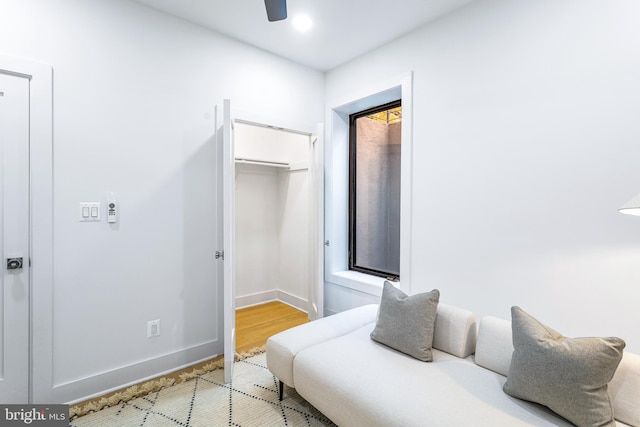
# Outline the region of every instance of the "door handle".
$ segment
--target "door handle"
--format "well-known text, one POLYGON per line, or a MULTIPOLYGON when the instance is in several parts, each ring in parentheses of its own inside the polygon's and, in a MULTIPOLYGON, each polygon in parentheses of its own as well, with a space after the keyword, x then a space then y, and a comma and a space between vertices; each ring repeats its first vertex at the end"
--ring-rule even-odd
POLYGON ((22 269, 23 267, 23 259, 24 258, 21 257, 17 258, 8 258, 7 261, 6 266, 7 270, 11 270, 22 269))

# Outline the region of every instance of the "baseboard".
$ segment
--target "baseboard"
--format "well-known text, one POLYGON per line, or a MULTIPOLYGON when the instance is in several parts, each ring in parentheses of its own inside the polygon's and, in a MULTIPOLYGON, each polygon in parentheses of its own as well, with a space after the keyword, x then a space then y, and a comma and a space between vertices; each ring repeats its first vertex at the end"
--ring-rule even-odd
POLYGON ((335 310, 333 310, 331 309, 325 308, 324 313, 324 315, 325 317, 333 315, 339 313, 335 310))
POLYGON ((280 290, 278 290, 278 300, 297 309, 306 313, 308 313, 308 301, 299 297, 280 290))
MULTIPOLYGON (((100 373, 64 383, 55 384, 52 391, 53 402, 61 402, 72 404, 90 399, 176 371, 215 357, 223 352, 223 344, 220 339, 195 346, 100 373)), ((273 301, 280 301, 301 311, 308 312, 307 300, 280 290, 275 289, 254 294, 236 297, 236 307, 241 308, 273 301)))
POLYGON ((275 301, 280 301, 297 309, 306 313, 308 312, 308 302, 307 300, 277 289, 236 297, 236 308, 243 308, 268 302, 275 301))
POLYGON ((257 293, 240 296, 236 296, 236 308, 243 308, 278 300, 278 291, 274 289, 257 293))
POLYGON ((212 358, 222 353, 222 340, 216 340, 171 353, 132 364, 76 380, 54 385, 52 395, 55 402, 63 402, 72 404, 97 397, 163 375, 182 369, 212 358))

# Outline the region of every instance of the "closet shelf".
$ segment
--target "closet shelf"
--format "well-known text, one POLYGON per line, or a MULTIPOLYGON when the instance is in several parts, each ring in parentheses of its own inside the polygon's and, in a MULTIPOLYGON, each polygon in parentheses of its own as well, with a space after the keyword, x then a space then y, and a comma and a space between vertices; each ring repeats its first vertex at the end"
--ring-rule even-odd
POLYGON ((240 158, 236 158, 235 163, 243 164, 258 165, 275 167, 284 168, 288 169, 290 166, 288 163, 276 162, 267 161, 251 159, 240 158))
POLYGON ((256 165, 273 167, 285 169, 292 171, 309 169, 309 163, 305 161, 302 162, 288 163, 267 161, 261 160, 241 158, 235 158, 235 163, 237 164, 256 165))

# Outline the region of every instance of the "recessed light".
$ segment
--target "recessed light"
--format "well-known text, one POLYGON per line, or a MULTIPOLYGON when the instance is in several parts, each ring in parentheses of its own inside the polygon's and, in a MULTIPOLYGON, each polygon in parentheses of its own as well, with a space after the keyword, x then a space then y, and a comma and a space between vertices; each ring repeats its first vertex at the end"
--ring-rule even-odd
POLYGON ((292 21, 293 27, 302 32, 306 32, 307 31, 311 28, 312 24, 311 20, 308 16, 304 15, 297 15, 292 21))

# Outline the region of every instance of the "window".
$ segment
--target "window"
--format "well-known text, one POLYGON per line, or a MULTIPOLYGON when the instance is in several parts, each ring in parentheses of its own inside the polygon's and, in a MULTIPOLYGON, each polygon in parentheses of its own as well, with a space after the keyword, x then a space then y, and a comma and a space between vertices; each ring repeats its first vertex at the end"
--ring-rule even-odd
POLYGON ((400 258, 401 132, 402 109, 400 100, 389 103, 351 114, 349 118, 349 269, 364 273, 383 277, 398 278, 400 273, 400 258))
POLYGON ((413 185, 412 181, 413 121, 413 75, 411 71, 371 83, 354 84, 349 94, 330 99, 327 103, 327 113, 329 126, 325 141, 324 152, 325 178, 324 182, 325 202, 324 252, 325 278, 324 294, 325 298, 325 311, 329 313, 339 311, 369 302, 379 301, 386 276, 379 276, 350 269, 349 208, 349 130, 350 116, 376 106, 380 106, 395 100, 401 100, 402 108, 400 216, 400 289, 407 294, 412 294, 412 203, 413 185))

